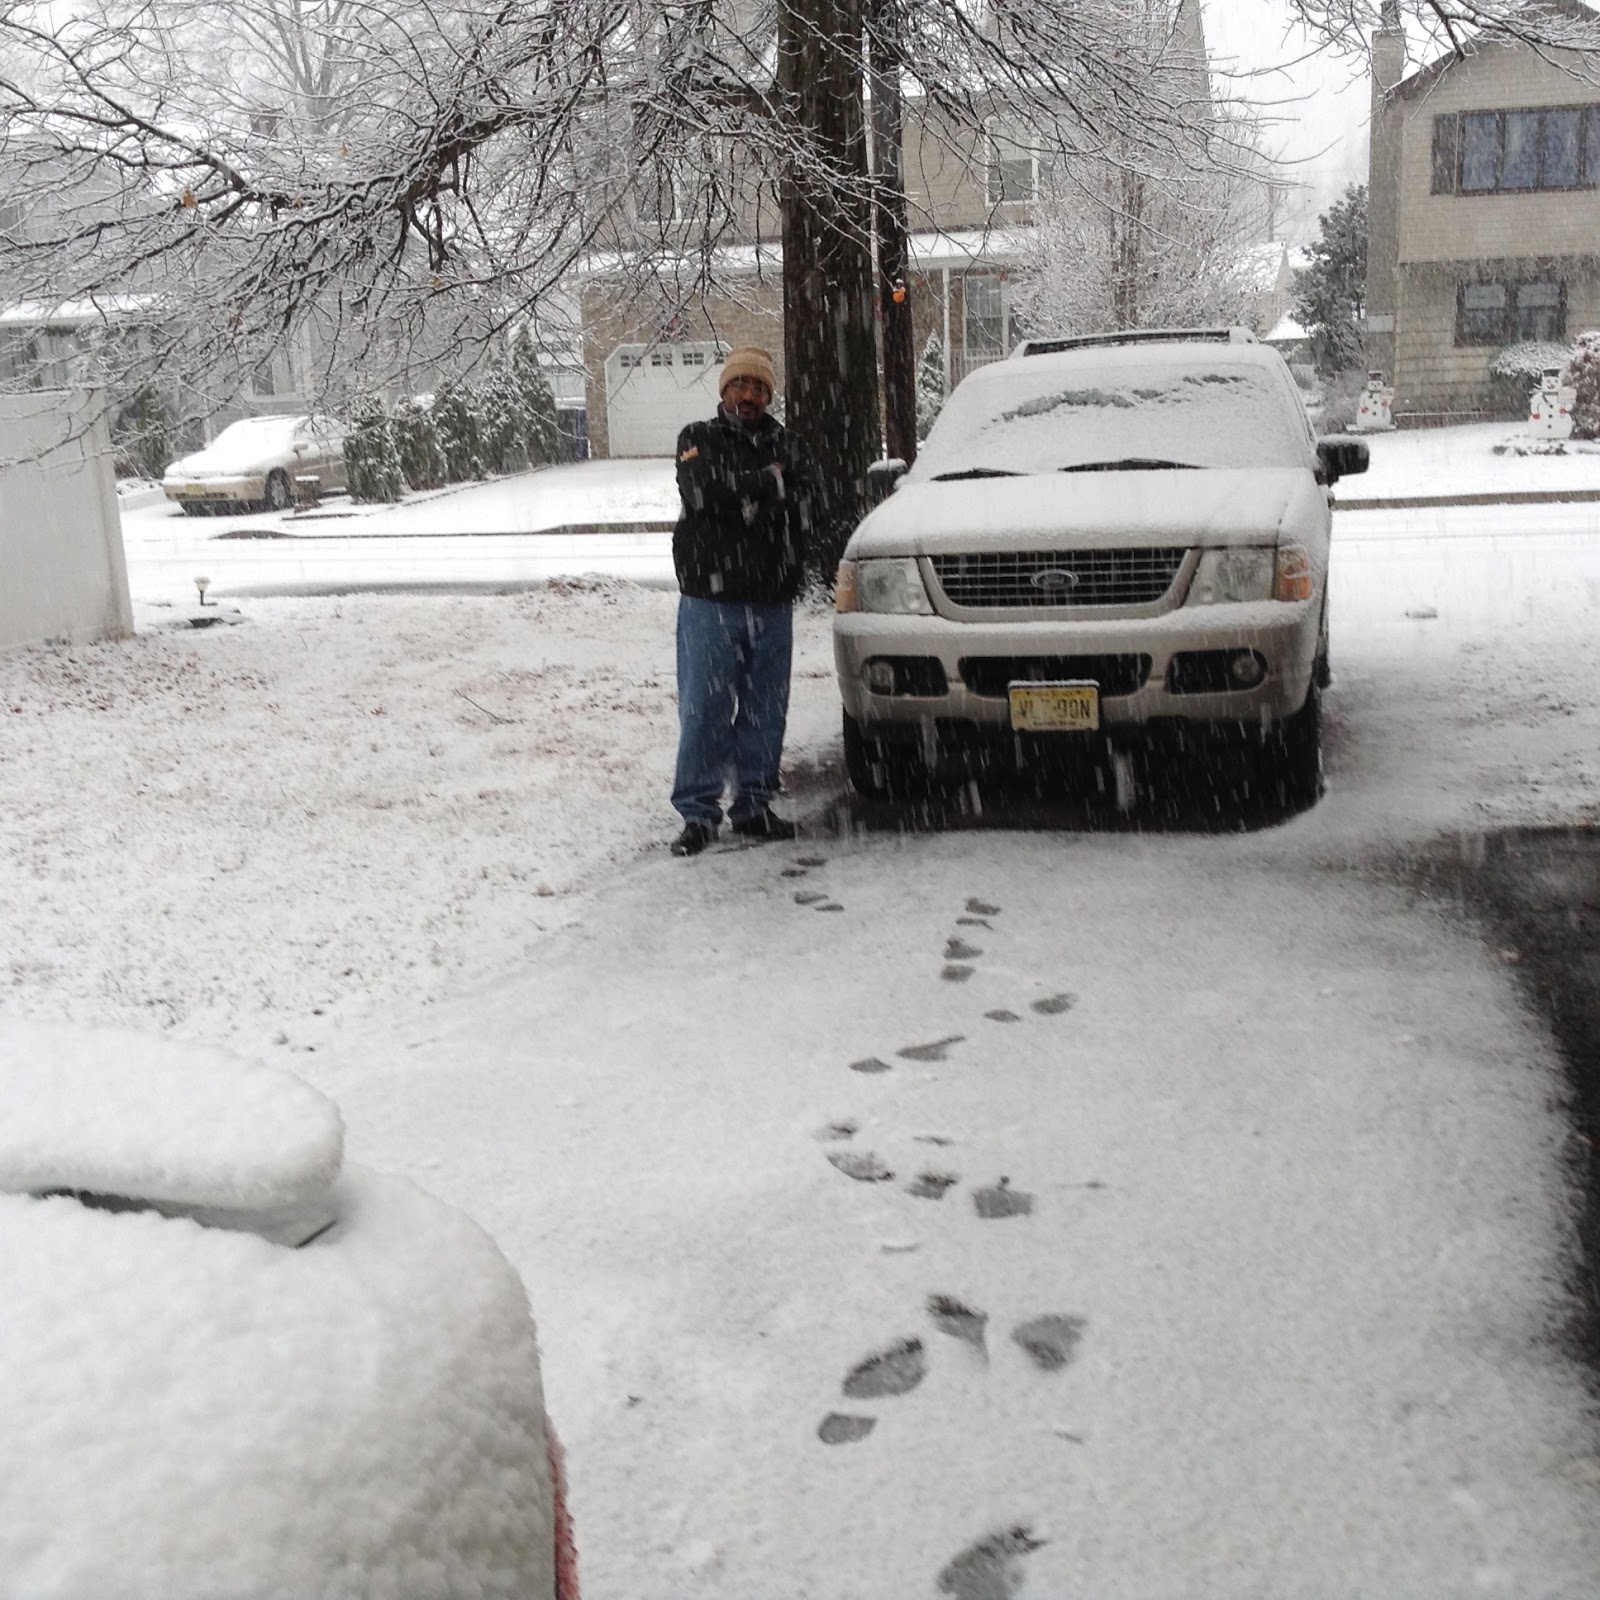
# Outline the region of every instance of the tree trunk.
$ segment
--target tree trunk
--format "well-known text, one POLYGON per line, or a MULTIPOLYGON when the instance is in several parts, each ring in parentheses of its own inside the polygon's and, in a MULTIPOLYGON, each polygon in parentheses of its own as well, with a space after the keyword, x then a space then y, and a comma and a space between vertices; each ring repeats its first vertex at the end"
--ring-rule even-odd
POLYGON ((828 509, 813 532, 807 567, 824 585, 831 586, 842 548, 867 506, 867 468, 879 450, 880 406, 872 300, 871 219, 864 119, 861 0, 787 0, 779 9, 778 89, 795 144, 780 183, 786 363, 786 422, 811 446, 828 493, 828 509))
POLYGON ((1119 168, 1116 174, 1117 201, 1112 211, 1112 320, 1118 330, 1138 327, 1141 310, 1142 236, 1144 217, 1144 188, 1142 176, 1127 168, 1119 168))
POLYGON ((875 163, 874 211, 877 235, 886 453, 912 464, 917 454, 916 353, 913 329, 907 211, 902 158, 903 103, 900 85, 899 23, 895 0, 875 0, 869 40, 875 163))

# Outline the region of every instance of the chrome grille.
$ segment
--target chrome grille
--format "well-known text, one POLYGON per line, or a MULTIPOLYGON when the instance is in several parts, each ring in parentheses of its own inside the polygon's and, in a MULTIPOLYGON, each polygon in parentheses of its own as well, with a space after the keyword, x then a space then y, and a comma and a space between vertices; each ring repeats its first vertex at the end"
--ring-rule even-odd
POLYGON ((1188 551, 1181 548, 1005 552, 931 556, 933 571, 951 605, 970 608, 1051 608, 1148 605, 1160 599, 1170 588, 1188 551))

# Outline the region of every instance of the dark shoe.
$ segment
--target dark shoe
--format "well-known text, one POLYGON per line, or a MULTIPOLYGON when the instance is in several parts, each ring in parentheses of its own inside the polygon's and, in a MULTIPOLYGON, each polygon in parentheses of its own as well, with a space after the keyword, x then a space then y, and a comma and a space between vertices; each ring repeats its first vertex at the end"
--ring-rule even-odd
POLYGON ((702 852, 716 839, 718 830, 716 824, 700 821, 689 821, 669 848, 674 856, 693 856, 702 852))
POLYGON ((796 838, 796 828, 794 823, 778 816, 768 809, 747 818, 731 820, 731 829, 736 835, 762 841, 786 841, 796 838))

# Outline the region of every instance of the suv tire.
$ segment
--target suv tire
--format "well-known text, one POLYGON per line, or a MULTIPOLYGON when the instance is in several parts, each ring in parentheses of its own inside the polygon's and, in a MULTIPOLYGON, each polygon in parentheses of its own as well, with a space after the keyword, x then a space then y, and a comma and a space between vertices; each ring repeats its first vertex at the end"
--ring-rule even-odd
POLYGON ((1321 691, 1315 682, 1311 683, 1304 706, 1267 738, 1259 753, 1260 796, 1269 804, 1296 812, 1308 809, 1320 799, 1324 788, 1321 746, 1321 691))
POLYGON ((846 710, 842 715, 842 730, 846 770, 852 788, 864 799, 875 801, 912 798, 926 793, 929 787, 929 774, 917 748, 911 744, 885 740, 869 732, 846 710))

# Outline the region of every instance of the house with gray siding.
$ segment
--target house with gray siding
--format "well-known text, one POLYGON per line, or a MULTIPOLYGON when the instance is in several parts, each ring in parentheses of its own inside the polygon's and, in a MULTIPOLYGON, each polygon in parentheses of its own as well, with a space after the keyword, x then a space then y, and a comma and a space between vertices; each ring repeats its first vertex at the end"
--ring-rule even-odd
POLYGON ((1382 370, 1394 387, 1394 412, 1402 427, 1487 414, 1494 402, 1491 368, 1506 347, 1522 344, 1566 345, 1585 329, 1600 327, 1600 91, 1589 64, 1575 55, 1510 43, 1486 43, 1407 72, 1406 43, 1392 0, 1371 43, 1372 99, 1365 349, 1368 367, 1382 370))

